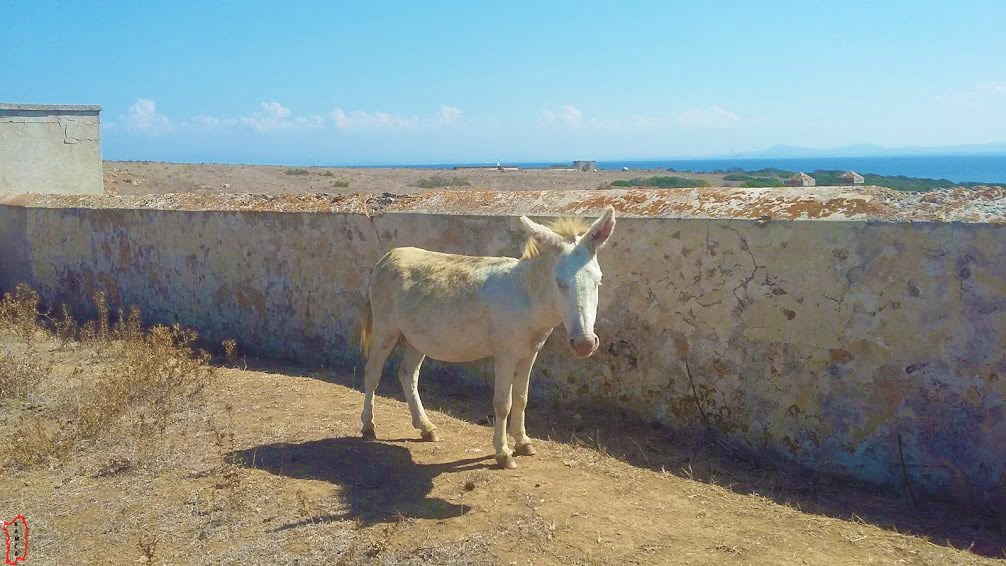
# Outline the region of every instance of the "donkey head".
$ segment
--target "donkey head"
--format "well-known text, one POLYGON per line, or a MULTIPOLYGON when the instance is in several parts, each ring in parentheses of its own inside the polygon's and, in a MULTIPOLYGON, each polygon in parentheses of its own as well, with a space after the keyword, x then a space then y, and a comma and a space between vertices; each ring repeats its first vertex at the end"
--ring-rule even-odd
POLYGON ((569 345, 575 356, 584 358, 594 354, 600 342, 594 331, 598 300, 598 288, 601 284, 602 273, 597 261, 597 253, 611 235, 615 226, 614 209, 610 205, 583 235, 560 233, 549 227, 538 224, 523 216, 521 222, 539 248, 554 254, 556 259, 552 272, 551 291, 569 338, 569 345))

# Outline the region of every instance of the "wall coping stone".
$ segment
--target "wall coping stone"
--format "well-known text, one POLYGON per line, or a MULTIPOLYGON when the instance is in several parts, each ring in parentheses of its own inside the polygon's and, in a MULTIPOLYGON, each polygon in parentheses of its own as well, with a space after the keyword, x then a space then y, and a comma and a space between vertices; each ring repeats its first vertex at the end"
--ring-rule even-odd
POLYGON ((99 105, 80 105, 58 104, 41 104, 19 103, 4 103, 0 102, 0 111, 29 111, 52 112, 100 112, 103 108, 99 105))
POLYGON ((953 188, 922 193, 907 193, 880 187, 860 186, 836 186, 764 188, 620 189, 531 191, 433 190, 411 194, 323 193, 270 195, 254 194, 214 194, 172 193, 148 195, 92 195, 24 194, 0 197, 0 205, 40 208, 339 213, 363 214, 369 217, 390 213, 418 213, 475 216, 562 216, 597 215, 608 205, 614 206, 620 217, 720 219, 744 219, 760 221, 853 221, 1006 224, 1006 187, 953 188))

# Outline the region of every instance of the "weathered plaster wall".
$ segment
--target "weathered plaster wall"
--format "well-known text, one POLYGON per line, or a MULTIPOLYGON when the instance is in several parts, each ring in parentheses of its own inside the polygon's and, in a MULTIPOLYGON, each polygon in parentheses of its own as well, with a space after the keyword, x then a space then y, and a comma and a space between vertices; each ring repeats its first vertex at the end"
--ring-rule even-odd
MULTIPOLYGON (((624 215, 600 261, 605 276, 597 327, 603 345, 596 356, 583 362, 568 355, 562 328, 548 343, 533 374, 534 394, 567 403, 605 399, 672 426, 703 426, 696 396, 710 425, 757 450, 768 450, 820 470, 895 485, 902 483, 899 440, 914 488, 965 501, 996 505, 1006 504, 1006 223, 893 222, 865 219, 870 212, 839 211, 828 216, 842 221, 806 220, 806 210, 787 219, 778 208, 755 207, 752 219, 624 215)), ((360 362, 353 338, 370 267, 389 247, 411 245, 467 254, 517 254, 522 240, 515 217, 491 209, 485 213, 393 212, 375 215, 348 213, 46 208, 0 205, 0 218, 20 216, 21 245, 28 247, 3 282, 26 279, 50 301, 73 303, 101 288, 116 301, 139 305, 148 320, 191 324, 212 340, 236 337, 245 348, 263 354, 351 368, 360 362)), ((566 196, 552 210, 578 201, 577 210, 590 215, 609 202, 631 211, 631 192, 598 199, 593 193, 566 196)), ((485 364, 466 365, 468 375, 486 376, 485 364)))
POLYGON ((102 194, 103 180, 100 147, 100 106, 11 104, 0 103, 0 195, 32 192, 75 193, 102 194))
POLYGON ((23 221, 26 214, 26 209, 15 207, 0 206, 0 292, 13 288, 24 275, 25 269, 28 265, 26 254, 28 246, 24 239, 26 234, 23 221))

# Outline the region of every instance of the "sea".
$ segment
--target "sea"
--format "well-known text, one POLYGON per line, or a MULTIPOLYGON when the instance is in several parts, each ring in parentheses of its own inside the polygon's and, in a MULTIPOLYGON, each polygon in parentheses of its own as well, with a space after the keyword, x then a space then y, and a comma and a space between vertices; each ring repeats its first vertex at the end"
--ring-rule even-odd
MULTIPOLYGON (((955 182, 972 182, 994 184, 1006 184, 1006 154, 983 154, 975 155, 876 156, 864 157, 816 157, 737 159, 726 158, 706 159, 634 160, 598 161, 598 168, 605 170, 621 170, 624 166, 631 170, 654 169, 673 169, 677 171, 710 172, 739 168, 749 171, 772 167, 785 170, 811 172, 815 170, 851 170, 861 173, 949 180, 955 182)), ((452 168, 456 166, 477 166, 496 165, 492 163, 467 163, 420 165, 399 165, 399 167, 434 168, 452 168)), ((504 162, 503 165, 523 168, 552 166, 556 162, 504 162)))

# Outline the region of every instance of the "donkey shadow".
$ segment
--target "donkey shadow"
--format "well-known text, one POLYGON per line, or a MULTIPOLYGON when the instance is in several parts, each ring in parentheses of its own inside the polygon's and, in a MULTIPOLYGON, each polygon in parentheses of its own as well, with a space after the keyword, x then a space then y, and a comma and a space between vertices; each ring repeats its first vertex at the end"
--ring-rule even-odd
MULTIPOLYGON (((995 517, 975 508, 960 509, 935 499, 923 498, 917 505, 891 487, 873 485, 816 472, 732 442, 704 429, 672 428, 651 424, 611 403, 594 399, 589 403, 560 408, 545 400, 544 390, 535 391, 534 377, 527 421, 529 430, 557 442, 596 449, 633 466, 724 487, 738 493, 759 495, 810 514, 864 522, 883 529, 925 537, 937 545, 968 549, 976 556, 1001 558, 1006 555, 1006 511, 995 517)), ((481 426, 491 425, 491 385, 466 378, 454 368, 434 362, 424 372, 420 385, 425 406, 481 426)), ((309 377, 361 390, 360 376, 350 371, 325 370, 315 371, 258 359, 260 370, 309 377)), ((394 373, 395 363, 387 363, 378 394, 401 401, 405 400, 394 373)), ((410 460, 408 453, 393 456, 410 460)), ((491 436, 491 429, 485 432, 486 443, 491 436)), ((418 435, 405 441, 418 441, 418 435)))
POLYGON ((358 437, 340 437, 299 443, 273 443, 228 453, 228 461, 250 468, 264 470, 278 476, 324 481, 340 486, 343 498, 350 510, 343 514, 309 518, 302 522, 277 527, 277 531, 295 527, 305 523, 358 520, 366 524, 394 521, 399 515, 410 518, 443 519, 462 515, 471 509, 437 498, 429 497, 435 477, 443 473, 451 473, 488 467, 483 461, 492 458, 488 456, 435 464, 420 464, 413 461, 409 449, 385 442, 368 441, 358 437))

